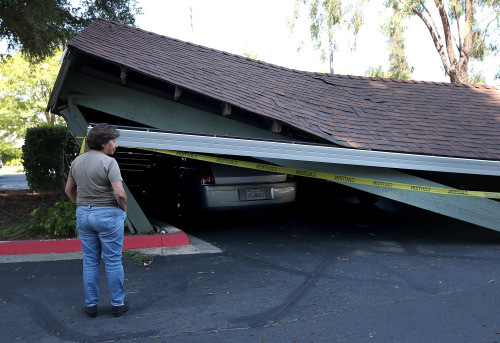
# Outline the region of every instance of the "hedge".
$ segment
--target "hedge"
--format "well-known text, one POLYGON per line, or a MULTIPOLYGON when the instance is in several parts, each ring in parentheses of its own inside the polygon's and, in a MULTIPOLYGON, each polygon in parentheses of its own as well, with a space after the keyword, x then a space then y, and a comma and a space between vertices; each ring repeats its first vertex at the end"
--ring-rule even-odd
POLYGON ((24 144, 22 148, 23 154, 23 163, 28 184, 31 189, 44 190, 63 190, 70 164, 77 155, 78 145, 70 131, 64 126, 41 126, 28 129, 26 135, 24 144))

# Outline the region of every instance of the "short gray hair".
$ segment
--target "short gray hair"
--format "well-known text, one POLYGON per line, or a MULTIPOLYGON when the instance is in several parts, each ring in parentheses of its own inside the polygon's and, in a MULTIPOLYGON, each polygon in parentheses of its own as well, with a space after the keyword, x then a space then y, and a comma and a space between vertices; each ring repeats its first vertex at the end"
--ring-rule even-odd
POLYGON ((105 123, 100 123, 93 127, 88 134, 86 138, 86 141, 90 149, 94 150, 103 151, 103 145, 109 141, 118 138, 120 134, 115 126, 105 123))

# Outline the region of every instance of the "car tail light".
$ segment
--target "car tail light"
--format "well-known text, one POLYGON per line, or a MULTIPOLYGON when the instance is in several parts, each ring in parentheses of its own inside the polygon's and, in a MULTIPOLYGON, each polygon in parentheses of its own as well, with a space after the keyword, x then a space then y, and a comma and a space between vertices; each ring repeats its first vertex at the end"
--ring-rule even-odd
POLYGON ((213 173, 209 164, 205 164, 200 167, 199 172, 199 180, 200 184, 215 184, 215 179, 213 175, 213 173))

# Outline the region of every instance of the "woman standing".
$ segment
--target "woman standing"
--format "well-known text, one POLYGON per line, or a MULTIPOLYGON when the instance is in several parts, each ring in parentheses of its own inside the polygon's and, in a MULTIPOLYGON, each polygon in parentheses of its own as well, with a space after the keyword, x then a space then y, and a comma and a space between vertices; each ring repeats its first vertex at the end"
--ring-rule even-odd
POLYGON ((116 138, 120 137, 119 133, 114 126, 105 123, 94 126, 87 136, 86 141, 90 150, 76 158, 72 163, 65 191, 71 201, 77 205, 76 215, 77 221, 77 229, 82 246, 83 260, 83 281, 86 300, 85 312, 91 317, 96 317, 99 297, 99 275, 101 255, 104 261, 114 316, 120 316, 128 310, 128 305, 124 300, 124 275, 122 261, 122 253, 124 229, 124 221, 126 217, 127 198, 123 185, 119 167, 115 159, 111 157, 117 148, 116 138))

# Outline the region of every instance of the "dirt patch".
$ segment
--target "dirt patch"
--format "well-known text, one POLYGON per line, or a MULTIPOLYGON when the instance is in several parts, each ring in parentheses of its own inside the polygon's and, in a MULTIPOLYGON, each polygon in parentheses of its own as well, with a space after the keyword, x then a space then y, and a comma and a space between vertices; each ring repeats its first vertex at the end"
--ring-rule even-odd
POLYGON ((62 196, 58 194, 42 194, 29 190, 0 190, 0 226, 10 226, 19 224, 25 222, 29 217, 30 213, 43 203, 50 206, 62 196))
MULTIPOLYGON (((19 232, 17 226, 28 221, 30 214, 42 204, 48 207, 52 207, 55 202, 63 200, 69 201, 69 199, 60 193, 38 193, 31 190, 0 190, 0 241, 5 240, 34 239, 46 239, 61 238, 49 236, 45 233, 27 231, 23 229, 19 232), (19 234, 12 235, 14 232, 19 234), (17 227, 14 229, 11 227, 17 227)), ((126 228, 125 234, 131 234, 126 228)))

